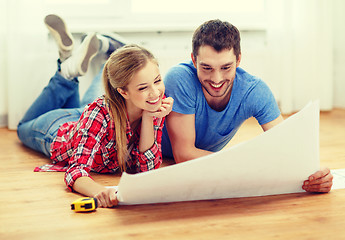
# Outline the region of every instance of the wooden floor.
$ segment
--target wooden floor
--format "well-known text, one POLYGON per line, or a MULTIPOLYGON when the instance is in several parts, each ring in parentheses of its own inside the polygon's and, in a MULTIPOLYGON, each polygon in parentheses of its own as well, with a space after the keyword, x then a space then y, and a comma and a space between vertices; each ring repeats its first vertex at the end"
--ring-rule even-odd
MULTIPOLYGON (((2 128, 0 132, 0 239, 165 239, 317 239, 345 239, 345 190, 334 190, 327 194, 312 194, 304 193, 259 197, 205 201, 157 204, 136 206, 122 206, 112 209, 99 209, 91 213, 76 213, 70 210, 70 203, 80 195, 67 191, 63 182, 63 173, 33 173, 34 167, 47 163, 49 159, 24 147, 18 140, 15 132, 2 128)), ((327 166, 332 169, 345 168, 345 110, 336 109, 331 112, 321 112, 320 131, 320 157, 322 166, 327 166)), ((231 145, 251 138, 261 133, 261 129, 254 120, 250 118, 236 136, 231 145)), ((105 185, 117 185, 121 175, 107 175, 93 174, 95 180, 105 185)), ((166 161, 164 165, 168 165, 172 162, 166 161)))

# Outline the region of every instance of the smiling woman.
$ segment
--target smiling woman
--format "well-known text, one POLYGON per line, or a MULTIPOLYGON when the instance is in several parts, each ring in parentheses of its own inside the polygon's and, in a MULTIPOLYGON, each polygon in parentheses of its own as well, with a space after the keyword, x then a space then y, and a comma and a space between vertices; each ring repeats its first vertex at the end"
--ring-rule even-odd
MULTIPOLYGON (((117 40, 117 48, 114 44, 115 39, 90 33, 76 50, 68 49, 58 60, 58 69, 41 93, 29 108, 18 125, 17 132, 19 138, 23 144, 51 158, 53 163, 35 169, 35 171, 65 171, 65 183, 69 190, 73 190, 84 195, 97 198, 100 207, 111 207, 117 204, 116 191, 105 187, 95 182, 90 175, 90 171, 101 173, 130 172, 144 172, 158 168, 162 164, 161 143, 161 137, 165 116, 171 112, 173 102, 172 98, 164 98, 164 85, 161 79, 157 61, 151 52, 137 45, 125 45, 117 40), (104 66, 92 82, 83 98, 79 100, 79 82, 78 77, 85 75, 92 59, 96 56, 97 52, 110 54, 104 66), (100 90, 101 82, 101 75, 105 89, 105 94, 100 90), (107 43, 108 48, 104 49, 98 46, 107 43), (143 89, 138 89, 138 85, 145 85, 143 89)), ((71 42, 75 42, 61 18, 55 15, 49 15, 49 18, 57 20, 57 24, 49 24, 49 30, 56 41, 59 51, 65 47, 63 39, 66 35, 70 38, 71 42)))

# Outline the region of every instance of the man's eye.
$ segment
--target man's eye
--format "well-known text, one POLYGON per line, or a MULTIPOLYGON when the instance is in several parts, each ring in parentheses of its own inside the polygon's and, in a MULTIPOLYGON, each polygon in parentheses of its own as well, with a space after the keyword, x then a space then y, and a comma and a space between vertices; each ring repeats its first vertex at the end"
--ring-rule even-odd
POLYGON ((213 68, 206 67, 202 68, 206 71, 211 71, 212 69, 213 68))
POLYGON ((225 67, 221 68, 224 70, 228 70, 232 67, 225 67))

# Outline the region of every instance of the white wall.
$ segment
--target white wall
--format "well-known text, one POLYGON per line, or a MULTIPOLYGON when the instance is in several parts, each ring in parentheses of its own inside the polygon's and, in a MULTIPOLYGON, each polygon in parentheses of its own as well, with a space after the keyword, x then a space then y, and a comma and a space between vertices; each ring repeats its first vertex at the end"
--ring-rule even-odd
MULTIPOLYGON (((318 97, 322 98, 322 109, 327 110, 334 106, 345 108, 345 99, 342 95, 345 91, 345 71, 343 67, 345 52, 344 42, 345 38, 344 19, 345 1, 339 0, 330 1, 324 0, 266 0, 265 22, 261 13, 242 21, 238 14, 232 22, 241 30, 242 44, 242 59, 241 66, 251 73, 260 77, 269 85, 285 113, 298 110, 308 101, 318 97), (327 11, 323 11, 318 5, 326 4, 327 11), (325 39, 319 39, 325 29, 325 39)), ((5 37, 0 39, 0 51, 4 53, 0 55, 0 126, 5 124, 8 113, 9 128, 14 129, 25 111, 47 83, 56 68, 57 49, 43 23, 43 19, 47 13, 47 0, 36 0, 28 2, 24 0, 1 0, 0 5, 0 35, 5 37)), ((113 19, 85 18, 85 12, 73 15, 73 11, 66 13, 66 18, 63 13, 58 13, 65 18, 78 39, 80 31, 114 31, 119 33, 129 41, 143 45, 152 51, 159 60, 162 74, 172 65, 190 58, 192 33, 196 26, 202 23, 201 18, 198 24, 180 20, 174 25, 170 25, 158 18, 152 18, 154 25, 150 22, 145 22, 140 25, 140 16, 136 16, 136 24, 128 22, 128 18, 120 20, 123 13, 129 6, 125 4, 118 9, 120 13, 113 19)), ((98 69, 96 67, 80 80, 81 93, 83 93, 92 77, 98 69)), ((121 2, 126 0, 115 0, 121 2)))
POLYGON ((3 1, 0 1, 0 52, 1 50, 0 59, 0 127, 7 126, 8 109, 7 102, 7 62, 6 60, 7 56, 6 39, 7 25, 8 27, 7 18, 7 5, 6 7, 7 2, 3 1))

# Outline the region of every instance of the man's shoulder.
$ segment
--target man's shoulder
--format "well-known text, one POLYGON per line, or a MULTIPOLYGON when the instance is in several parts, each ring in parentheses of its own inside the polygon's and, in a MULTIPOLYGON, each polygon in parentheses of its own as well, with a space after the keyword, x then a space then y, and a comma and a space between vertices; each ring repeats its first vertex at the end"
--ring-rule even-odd
POLYGON ((249 73, 243 69, 239 67, 236 70, 236 77, 245 82, 250 83, 256 83, 262 80, 260 78, 249 73))
POLYGON ((197 72, 192 62, 191 61, 189 62, 183 62, 176 65, 169 69, 169 70, 164 77, 164 82, 166 86, 166 89, 172 89, 179 88, 186 89, 184 88, 191 89, 196 89, 199 83, 197 75, 197 72))
POLYGON ((250 74, 241 68, 237 68, 236 73, 236 88, 242 90, 240 91, 249 92, 247 91, 251 92, 254 88, 257 91, 266 91, 268 87, 266 83, 260 78, 251 74, 250 74))
POLYGON ((170 68, 167 73, 165 78, 168 79, 172 77, 176 77, 188 75, 192 76, 196 76, 196 70, 192 62, 190 61, 185 61, 187 62, 182 62, 170 68))

